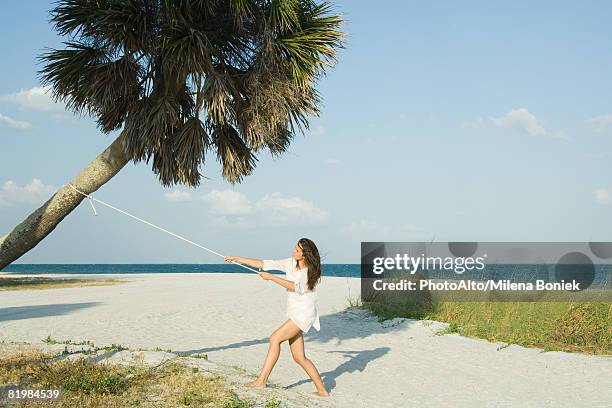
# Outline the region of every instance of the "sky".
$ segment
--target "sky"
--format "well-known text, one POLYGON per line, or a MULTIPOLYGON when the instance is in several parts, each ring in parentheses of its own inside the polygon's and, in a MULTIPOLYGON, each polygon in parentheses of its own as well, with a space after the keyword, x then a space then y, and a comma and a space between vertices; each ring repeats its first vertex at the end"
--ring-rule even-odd
MULTIPOLYGON (((287 152, 275 158, 268 152, 260 153, 254 173, 235 186, 223 179, 213 151, 200 171, 205 177, 198 188, 163 187, 148 164, 129 162, 116 176, 92 195, 96 198, 225 255, 264 259, 288 258, 298 238, 307 237, 316 243, 323 263, 359 263, 361 241, 612 241, 612 44, 612 3, 604 1, 426 2, 404 1, 368 2, 337 1, 333 9, 345 18, 346 48, 338 52, 338 62, 317 85, 322 96, 321 115, 310 119, 310 130, 296 136, 287 152)), ((0 16, 0 46, 4 55, 0 70, 0 235, 7 234, 97 156, 119 135, 98 132, 93 118, 75 116, 51 100, 39 83, 37 58, 46 47, 61 48, 61 40, 48 20, 52 2, 35 0, 8 4, 0 16)), ((14 263, 220 263, 221 258, 97 203, 97 217, 85 200, 42 241, 14 263)))

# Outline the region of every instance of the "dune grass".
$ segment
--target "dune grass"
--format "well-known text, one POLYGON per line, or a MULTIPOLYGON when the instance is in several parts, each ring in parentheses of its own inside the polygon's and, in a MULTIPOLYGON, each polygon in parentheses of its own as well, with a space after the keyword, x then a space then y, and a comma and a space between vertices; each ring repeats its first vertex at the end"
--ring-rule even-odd
POLYGON ((459 333, 464 336, 480 338, 496 342, 502 342, 529 347, 537 347, 549 351, 563 351, 607 355, 612 355, 612 303, 604 302, 432 302, 412 303, 408 302, 398 303, 368 302, 359 305, 371 311, 381 321, 398 317, 417 319, 426 319, 450 323, 449 328, 444 333, 459 333))
MULTIPOLYGON (((109 407, 148 406, 179 407, 183 406, 198 407, 246 408, 252 406, 252 401, 241 400, 223 381, 220 375, 201 372, 196 368, 185 366, 176 361, 169 361, 154 367, 147 367, 143 365, 117 365, 105 363, 94 363, 83 358, 59 359, 51 354, 34 349, 23 350, 0 357, 0 385, 17 384, 22 388, 41 389, 61 389, 63 394, 50 406, 60 407, 109 407)), ((49 406, 49 401, 31 400, 20 407, 49 406)), ((278 401, 272 400, 267 403, 266 407, 278 407, 278 401)))
POLYGON ((124 280, 106 279, 87 279, 65 278, 31 277, 14 277, 0 276, 0 291, 17 290, 44 289, 91 286, 106 286, 128 282, 124 280))

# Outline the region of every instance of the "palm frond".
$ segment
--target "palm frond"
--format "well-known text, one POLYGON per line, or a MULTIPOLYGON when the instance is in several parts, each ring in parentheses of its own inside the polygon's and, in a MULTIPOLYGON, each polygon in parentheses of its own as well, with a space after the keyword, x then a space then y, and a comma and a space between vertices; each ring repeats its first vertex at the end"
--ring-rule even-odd
POLYGON ((62 50, 50 50, 38 58, 47 64, 39 73, 42 81, 52 86, 52 97, 75 112, 95 115, 98 126, 104 133, 119 130, 123 133, 123 150, 129 159, 136 162, 153 159, 152 169, 164 185, 180 183, 195 187, 200 181, 199 165, 205 163, 205 154, 209 149, 216 150, 217 158, 223 165, 222 175, 228 182, 235 183, 252 173, 257 161, 254 153, 266 147, 274 156, 285 152, 295 135, 308 129, 309 118, 318 115, 321 97, 315 86, 317 81, 335 61, 337 49, 344 47, 343 34, 339 29, 342 19, 332 13, 330 3, 304 0, 59 0, 51 12, 52 22, 59 33, 71 37, 62 50))
POLYGON ((92 85, 92 67, 111 62, 112 57, 107 49, 88 45, 77 41, 63 42, 65 49, 51 49, 38 58, 49 63, 44 68, 38 71, 43 83, 52 87, 52 96, 55 101, 64 103, 68 109, 78 114, 85 112, 92 114, 96 109, 96 104, 92 97, 95 91, 92 85))
POLYGON ((234 115, 231 111, 231 103, 232 97, 227 78, 222 74, 215 71, 206 77, 202 93, 202 97, 207 110, 207 115, 213 123, 220 124, 228 123, 234 115))
POLYGON ((122 131, 126 135, 123 139, 123 150, 127 156, 136 163, 149 158, 151 154, 150 144, 152 139, 147 132, 148 120, 148 116, 153 106, 153 100, 149 97, 144 97, 128 107, 128 112, 124 128, 122 131))
POLYGON ((175 25, 166 32, 166 41, 163 45, 164 59, 167 71, 173 69, 189 74, 197 73, 204 75, 212 70, 211 57, 211 51, 212 47, 205 33, 187 26, 175 25), (181 61, 180 66, 173 66, 177 61, 181 61))
POLYGON ((299 12, 300 0, 272 0, 270 4, 269 15, 269 23, 273 30, 283 33, 289 31, 300 29, 300 17, 299 12))
POLYGON ((210 147, 211 143, 210 139, 204 127, 204 125, 198 117, 192 117, 187 120, 177 132, 174 141, 174 157, 178 165, 178 171, 177 176, 180 181, 189 186, 198 186, 199 184, 201 175, 198 169, 200 164, 204 164, 206 151, 210 147))
POLYGON ((178 181, 178 164, 174 156, 174 142, 172 134, 163 138, 153 149, 153 156, 152 169, 155 174, 157 174, 160 182, 164 187, 169 187, 174 183, 178 181))
POLYGON ((302 9, 300 15, 300 29, 289 31, 276 38, 276 44, 289 63, 292 76, 297 82, 303 83, 315 77, 320 73, 324 73, 326 68, 332 66, 335 61, 336 50, 344 47, 343 42, 344 34, 338 28, 342 21, 339 16, 328 15, 330 3, 322 3, 310 9, 302 9))
POLYGON ((128 50, 133 51, 149 48, 151 31, 155 12, 154 3, 140 0, 62 0, 51 12, 51 19, 60 35, 70 35, 76 38, 88 38, 103 42, 110 46, 117 47, 123 47, 128 50))
POLYGON ((223 166, 222 174, 224 178, 233 184, 241 182, 242 178, 251 174, 258 159, 254 156, 249 148, 245 144, 234 127, 230 125, 226 124, 224 125, 212 125, 213 130, 212 135, 213 142, 217 147, 217 156, 218 160, 223 166))
POLYGON ((91 81, 91 103, 99 114, 98 125, 103 132, 107 133, 119 128, 127 115, 127 107, 138 100, 142 93, 142 87, 139 82, 144 70, 128 54, 117 60, 92 66, 90 75, 91 81))

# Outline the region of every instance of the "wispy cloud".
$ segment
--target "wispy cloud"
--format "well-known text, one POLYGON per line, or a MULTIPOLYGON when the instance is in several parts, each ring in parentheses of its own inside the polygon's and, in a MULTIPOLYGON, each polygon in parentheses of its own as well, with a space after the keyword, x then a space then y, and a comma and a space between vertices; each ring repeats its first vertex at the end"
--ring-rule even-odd
POLYGON ((212 190, 202 198, 209 204, 209 210, 212 215, 232 216, 239 215, 245 215, 251 213, 252 209, 251 203, 247 196, 239 192, 228 190, 212 190))
POLYGON ((338 164, 340 161, 337 159, 333 158, 329 158, 324 161, 328 164, 338 164))
POLYGON ((319 223, 327 220, 328 214, 327 212, 315 206, 313 202, 309 201, 297 196, 288 196, 284 195, 279 192, 274 192, 266 195, 257 202, 255 206, 256 210, 271 222, 275 222, 283 224, 298 223, 319 223))
POLYGON ((313 135, 317 136, 318 135, 322 135, 326 133, 326 128, 322 125, 318 125, 312 129, 310 133, 313 135))
POLYGON ((342 231, 348 239, 355 241, 404 241, 418 239, 423 239, 427 240, 430 234, 410 223, 401 223, 389 225, 368 219, 360 219, 342 227, 342 231))
POLYGON ((568 139, 564 133, 560 131, 551 131, 543 127, 538 120, 535 115, 525 108, 518 108, 510 111, 500 117, 479 118, 475 121, 465 122, 464 127, 480 127, 493 126, 511 128, 532 136, 562 139, 568 139))
POLYGON ((21 121, 16 120, 10 117, 0 114, 0 124, 2 124, 10 127, 16 129, 23 130, 31 128, 32 126, 29 122, 21 121))
POLYGON ((192 196, 190 192, 176 189, 173 190, 165 193, 164 194, 164 198, 170 201, 179 202, 186 201, 190 201, 192 200, 192 196))
POLYGON ((37 178, 34 178, 30 183, 20 187, 15 181, 11 180, 5 181, 0 188, 0 206, 11 206, 25 203, 28 204, 39 203, 43 200, 48 199, 50 194, 58 188, 52 185, 47 185, 37 178))
POLYGON ((612 114, 603 115, 594 117, 585 121, 588 124, 594 127, 595 131, 602 132, 612 128, 612 114))
POLYGON ((41 87, 40 86, 27 89, 22 89, 15 93, 0 95, 0 102, 9 103, 13 104, 24 110, 28 110, 52 112, 65 112, 65 106, 60 103, 56 103, 51 97, 51 87, 49 86, 41 87))
POLYGON ((351 236, 368 237, 374 240, 381 238, 384 242, 384 237, 388 235, 391 231, 391 227, 377 222, 365 219, 361 219, 355 222, 352 222, 348 225, 344 227, 344 231, 351 236))
POLYGON ((601 151, 598 151, 594 152, 587 152, 577 153, 577 157, 581 159, 601 159, 605 158, 609 155, 607 152, 601 151))
POLYGON ((601 204, 606 205, 612 204, 612 193, 608 190, 604 188, 598 188, 600 189, 596 189, 594 193, 596 201, 601 204))
POLYGON ((315 206, 312 202, 297 196, 288 196, 278 192, 268 193, 253 203, 244 193, 229 190, 213 190, 201 198, 209 204, 209 215, 212 222, 220 226, 229 227, 281 226, 286 225, 307 225, 325 222, 328 218, 327 212, 315 206))

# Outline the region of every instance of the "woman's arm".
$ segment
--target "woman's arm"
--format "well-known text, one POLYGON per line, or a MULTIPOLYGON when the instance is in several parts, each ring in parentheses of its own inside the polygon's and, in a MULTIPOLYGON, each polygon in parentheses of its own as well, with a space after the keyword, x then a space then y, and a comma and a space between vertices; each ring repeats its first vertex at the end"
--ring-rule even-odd
POLYGON ((277 275, 272 274, 267 272, 260 272, 261 277, 266 280, 270 280, 289 290, 290 291, 295 291, 295 282, 293 281, 287 280, 277 275))
MULTIPOLYGON (((304 285, 282 278, 280 276, 265 272, 257 272, 264 280, 271 280, 290 291, 297 292, 301 294, 304 292, 304 285)), ((229 262, 234 261, 258 268, 264 268, 264 260, 247 258, 236 256, 225 256, 224 259, 229 262)), ((265 260, 267 263, 267 268, 277 268, 280 270, 286 270, 288 267, 287 263, 291 261, 291 257, 286 259, 277 261, 273 260, 265 260)))
POLYGON ((262 268, 263 266, 263 261, 259 259, 248 258, 237 256, 224 256, 224 260, 227 262, 231 262, 232 261, 248 265, 257 268, 262 268))

